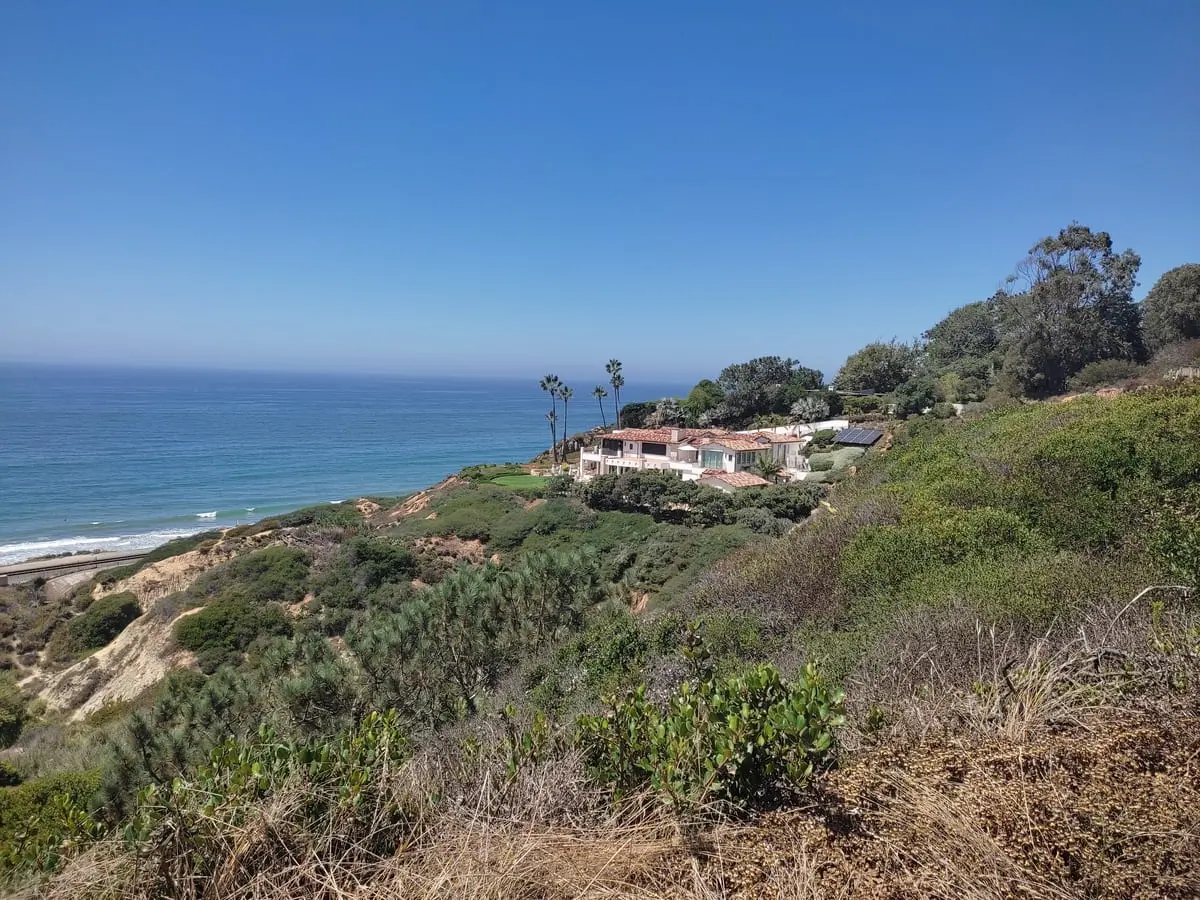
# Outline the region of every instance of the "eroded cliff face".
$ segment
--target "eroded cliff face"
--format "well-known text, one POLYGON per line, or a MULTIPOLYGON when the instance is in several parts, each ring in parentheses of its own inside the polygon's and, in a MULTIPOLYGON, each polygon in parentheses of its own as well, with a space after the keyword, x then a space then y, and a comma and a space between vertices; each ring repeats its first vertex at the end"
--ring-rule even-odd
POLYGON ((131 576, 106 588, 96 587, 95 598, 123 591, 133 592, 144 611, 113 642, 86 658, 59 672, 38 672, 23 681, 22 686, 45 702, 49 711, 69 714, 70 721, 78 721, 98 711, 107 703, 132 700, 160 681, 172 670, 196 665, 192 654, 175 647, 171 632, 175 621, 199 609, 174 614, 160 601, 189 587, 205 572, 247 550, 272 544, 271 532, 266 532, 249 541, 221 541, 205 551, 195 550, 152 564, 131 576))

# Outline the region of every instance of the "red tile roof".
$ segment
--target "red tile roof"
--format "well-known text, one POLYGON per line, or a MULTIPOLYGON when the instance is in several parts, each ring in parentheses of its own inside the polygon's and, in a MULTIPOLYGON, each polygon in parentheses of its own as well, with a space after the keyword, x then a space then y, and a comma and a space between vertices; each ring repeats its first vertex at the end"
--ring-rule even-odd
POLYGON ((771 482, 753 473, 741 471, 732 473, 721 470, 707 469, 698 481, 702 483, 707 480, 718 480, 736 488, 767 485, 771 482))
POLYGON ((717 436, 690 442, 699 447, 714 445, 735 451, 755 451, 771 447, 771 441, 764 436, 752 437, 745 435, 732 435, 728 436, 717 436))

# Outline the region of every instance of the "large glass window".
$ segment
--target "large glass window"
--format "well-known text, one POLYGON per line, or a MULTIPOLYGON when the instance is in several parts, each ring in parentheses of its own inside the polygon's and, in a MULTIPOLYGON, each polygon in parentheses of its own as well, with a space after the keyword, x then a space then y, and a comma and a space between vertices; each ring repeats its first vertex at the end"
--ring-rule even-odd
POLYGON ((642 455, 667 456, 667 447, 666 443, 642 442, 642 455))
POLYGON ((705 450, 701 452, 701 464, 706 468, 723 468, 723 452, 718 450, 705 450))

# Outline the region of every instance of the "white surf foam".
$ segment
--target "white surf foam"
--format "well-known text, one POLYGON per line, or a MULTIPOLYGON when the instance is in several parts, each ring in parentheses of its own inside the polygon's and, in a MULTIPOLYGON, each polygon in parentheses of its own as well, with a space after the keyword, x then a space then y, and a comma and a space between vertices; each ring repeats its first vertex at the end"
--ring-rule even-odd
POLYGON ((154 531, 124 536, 100 537, 82 535, 65 538, 17 542, 0 545, 0 565, 14 564, 35 557, 61 553, 69 553, 92 550, 99 552, 148 549, 158 546, 170 540, 196 533, 196 529, 175 529, 154 531))
POLYGON ((213 511, 196 513, 196 518, 211 519, 215 519, 217 515, 217 511, 213 511))

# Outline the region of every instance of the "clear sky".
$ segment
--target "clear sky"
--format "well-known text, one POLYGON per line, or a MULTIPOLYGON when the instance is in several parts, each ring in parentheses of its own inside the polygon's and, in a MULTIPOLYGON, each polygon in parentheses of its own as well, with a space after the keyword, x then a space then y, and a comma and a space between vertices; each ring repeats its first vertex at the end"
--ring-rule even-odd
POLYGON ((1200 1, 833 3, 636 0, 505 2, 79 2, 8 0, 0 5, 0 358, 324 370, 594 375, 615 355, 631 377, 693 379, 757 354, 791 355, 832 375, 846 354, 872 339, 913 338, 954 306, 987 297, 1033 242, 1077 219, 1143 254, 1140 296, 1166 268, 1200 260, 1200 1))

